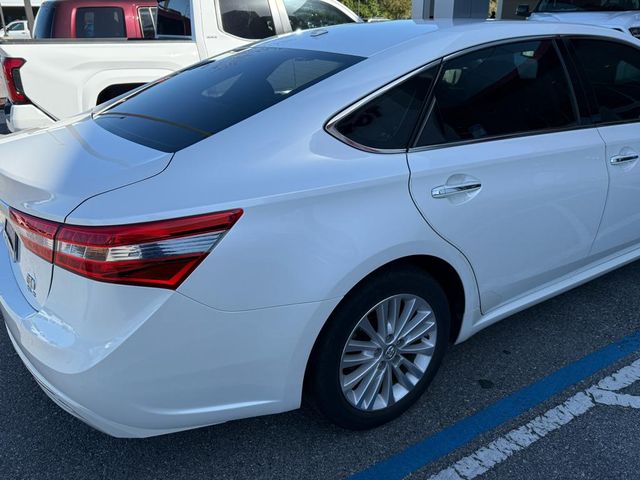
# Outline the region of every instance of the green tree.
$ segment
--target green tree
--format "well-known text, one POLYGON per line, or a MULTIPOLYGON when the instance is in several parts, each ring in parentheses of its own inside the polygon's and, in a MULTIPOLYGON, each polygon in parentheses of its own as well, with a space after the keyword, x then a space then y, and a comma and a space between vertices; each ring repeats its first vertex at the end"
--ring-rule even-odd
POLYGON ((364 19, 379 17, 391 19, 411 18, 411 0, 343 0, 344 4, 359 15, 364 19))
POLYGON ((380 6, 382 11, 384 12, 382 16, 386 18, 393 19, 397 19, 410 18, 412 5, 410 0, 380 0, 380 6))

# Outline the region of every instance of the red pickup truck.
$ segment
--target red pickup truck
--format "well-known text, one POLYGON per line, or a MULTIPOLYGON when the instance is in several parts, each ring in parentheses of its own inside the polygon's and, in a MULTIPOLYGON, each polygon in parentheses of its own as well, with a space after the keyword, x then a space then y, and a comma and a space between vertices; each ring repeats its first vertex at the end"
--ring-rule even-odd
POLYGON ((150 38, 155 38, 155 31, 158 0, 56 0, 43 2, 36 17, 33 34, 33 38, 127 38, 131 39, 150 38))

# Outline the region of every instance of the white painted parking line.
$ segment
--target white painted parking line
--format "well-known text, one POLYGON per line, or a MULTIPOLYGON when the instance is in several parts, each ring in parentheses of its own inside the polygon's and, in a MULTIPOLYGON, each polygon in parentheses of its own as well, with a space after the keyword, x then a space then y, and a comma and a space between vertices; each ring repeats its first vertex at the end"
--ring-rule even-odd
POLYGON ((503 462, 517 452, 525 449, 551 432, 560 428, 588 411, 597 405, 617 406, 640 409, 640 396, 624 394, 618 392, 640 380, 640 358, 630 365, 605 378, 586 390, 576 394, 563 403, 551 409, 524 425, 513 430, 501 437, 480 448, 470 455, 461 459, 451 466, 432 476, 429 480, 471 480, 485 473, 495 466, 503 462))

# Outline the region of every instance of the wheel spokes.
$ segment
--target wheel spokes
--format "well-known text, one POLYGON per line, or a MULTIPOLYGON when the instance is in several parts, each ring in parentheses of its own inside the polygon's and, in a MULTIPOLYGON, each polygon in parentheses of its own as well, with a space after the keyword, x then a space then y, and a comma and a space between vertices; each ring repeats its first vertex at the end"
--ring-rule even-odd
POLYGON ((361 321, 358 326, 366 335, 368 335, 371 340, 381 346, 384 345, 384 338, 380 336, 380 334, 373 327, 369 319, 365 316, 361 321))
POLYGON ((344 377, 342 384, 344 389, 350 389, 355 386, 367 376, 371 371, 371 370, 376 368, 377 363, 373 358, 370 362, 362 365, 352 372, 344 377))
POLYGON ((405 354, 419 354, 423 355, 432 356, 435 350, 435 345, 431 343, 427 340, 423 338, 420 342, 409 345, 405 345, 399 349, 400 353, 405 354))
MULTIPOLYGON (((405 334, 400 336, 404 343, 405 344, 410 344, 424 336, 428 336, 428 334, 434 330, 436 326, 435 322, 427 319, 430 315, 430 311, 422 320, 418 322, 409 330, 405 334)), ((420 316, 416 317, 420 319, 420 316)))
POLYGON ((435 351, 437 328, 436 320, 431 308, 423 299, 414 295, 402 294, 390 297, 375 306, 361 318, 354 328, 343 350, 340 366, 340 379, 342 390, 349 403, 360 410, 369 411, 383 409, 395 404, 414 388, 424 375, 435 351))

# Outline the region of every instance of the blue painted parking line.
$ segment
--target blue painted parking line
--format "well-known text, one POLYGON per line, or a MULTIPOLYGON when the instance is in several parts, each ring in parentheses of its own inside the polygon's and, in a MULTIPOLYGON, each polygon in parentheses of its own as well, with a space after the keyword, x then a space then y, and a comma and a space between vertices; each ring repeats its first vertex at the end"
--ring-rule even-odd
POLYGON ((640 332, 637 332, 590 354, 554 372, 534 383, 517 391, 509 396, 433 435, 426 438, 395 455, 351 476, 348 480, 399 480, 467 444, 480 435, 490 431, 504 423, 515 418, 573 385, 589 377, 640 349, 640 332))

